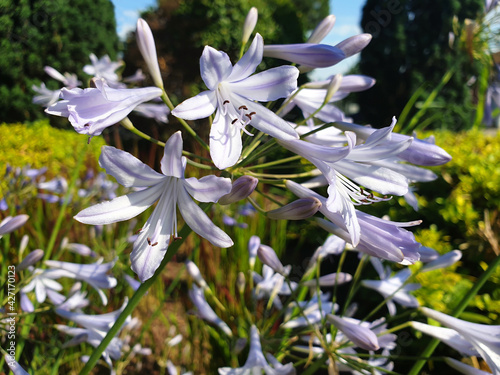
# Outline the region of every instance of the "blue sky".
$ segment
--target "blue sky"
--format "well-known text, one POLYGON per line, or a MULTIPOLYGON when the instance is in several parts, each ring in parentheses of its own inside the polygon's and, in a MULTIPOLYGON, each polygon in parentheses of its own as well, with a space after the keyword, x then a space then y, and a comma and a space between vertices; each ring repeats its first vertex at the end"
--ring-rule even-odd
MULTIPOLYGON (((362 8, 366 0, 330 0, 330 12, 336 16, 336 22, 334 27, 328 36, 323 41, 323 43, 334 45, 343 40, 351 36, 361 33, 359 25, 361 17, 362 8)), ((139 12, 157 4, 157 0, 112 0, 115 7, 115 11, 118 33, 123 39, 128 32, 135 29, 139 12)), ((313 73, 313 77, 317 79, 322 79, 337 73, 345 73, 350 67, 356 63, 356 57, 352 57, 331 68, 318 69, 313 73)))

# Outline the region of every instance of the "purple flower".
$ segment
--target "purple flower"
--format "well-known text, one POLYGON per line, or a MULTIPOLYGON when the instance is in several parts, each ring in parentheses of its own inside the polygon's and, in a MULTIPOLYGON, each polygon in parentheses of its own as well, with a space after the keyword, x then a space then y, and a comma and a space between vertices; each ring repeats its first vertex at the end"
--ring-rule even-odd
POLYGON ((104 146, 100 158, 100 165, 123 186, 141 188, 141 190, 87 208, 76 215, 75 219, 83 223, 95 225, 108 224, 133 218, 158 201, 156 207, 135 241, 131 256, 132 268, 142 281, 149 279, 159 266, 168 248, 170 241, 177 237, 177 205, 185 222, 192 230, 219 247, 231 247, 233 243, 229 236, 216 226, 211 221, 199 206, 193 202, 192 197, 201 202, 215 202, 231 190, 230 179, 209 175, 200 179, 192 178, 184 179, 186 160, 182 155, 182 137, 180 132, 176 132, 166 143, 161 164, 162 175, 128 153, 109 146, 104 146))
POLYGON ((191 120, 207 117, 217 110, 210 132, 210 151, 213 162, 220 170, 235 165, 241 154, 242 147, 241 130, 245 130, 245 126, 250 124, 255 128, 278 139, 295 139, 299 136, 288 123, 266 108, 254 101, 270 101, 285 97, 291 93, 297 86, 298 69, 291 66, 282 66, 252 75, 262 59, 263 47, 263 39, 258 33, 249 49, 238 63, 233 66, 227 54, 206 45, 200 60, 201 74, 202 78, 209 90, 203 92, 192 98, 185 100, 172 111, 173 115, 180 118, 191 120))
POLYGON ((151 100, 162 95, 162 90, 156 87, 152 87, 131 89, 116 89, 109 87, 105 80, 101 79, 94 79, 95 88, 88 88, 84 89, 76 88, 69 90, 64 87, 61 91, 61 101, 54 104, 45 110, 47 113, 58 116, 67 117, 72 125, 78 133, 92 136, 101 134, 104 129, 121 121, 133 110, 141 103, 151 100))

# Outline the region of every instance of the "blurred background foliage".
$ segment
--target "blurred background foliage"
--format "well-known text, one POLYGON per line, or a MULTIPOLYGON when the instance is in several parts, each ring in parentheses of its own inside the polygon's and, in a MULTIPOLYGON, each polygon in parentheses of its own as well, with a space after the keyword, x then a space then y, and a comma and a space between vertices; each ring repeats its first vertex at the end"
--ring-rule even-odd
MULTIPOLYGON (((42 69, 48 64, 62 73, 66 72, 75 73, 82 77, 82 67, 89 63, 89 54, 94 53, 99 57, 107 53, 112 59, 116 59, 119 46, 113 4, 108 0, 87 1, 83 0, 0 0, 0 121, 9 123, 29 121, 47 117, 39 106, 32 104, 33 93, 32 84, 40 85, 40 81, 46 82, 48 77, 42 69)), ((47 87, 54 90, 60 87, 55 81, 49 80, 47 87)))

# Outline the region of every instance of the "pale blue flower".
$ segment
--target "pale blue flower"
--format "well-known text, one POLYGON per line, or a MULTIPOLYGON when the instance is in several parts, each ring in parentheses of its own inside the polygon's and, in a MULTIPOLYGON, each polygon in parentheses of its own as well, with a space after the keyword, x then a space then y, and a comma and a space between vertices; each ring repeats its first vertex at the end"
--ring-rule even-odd
POLYGON ((92 136, 101 134, 104 129, 121 121, 138 105, 158 97, 162 95, 162 90, 156 87, 152 87, 129 89, 116 89, 109 87, 107 83, 102 79, 97 78, 92 81, 95 83, 95 88, 88 88, 84 89, 76 88, 69 90, 64 87, 61 91, 61 100, 47 108, 45 111, 50 114, 67 118, 78 133, 92 136))
POLYGON ((217 315, 208 303, 205 298, 203 289, 196 286, 197 285, 192 285, 192 287, 188 293, 190 298, 192 302, 195 306, 197 310, 197 315, 201 318, 219 327, 226 335, 230 337, 232 336, 232 332, 228 325, 220 318, 217 315))
POLYGON ((192 178, 184 179, 186 160, 182 155, 182 137, 180 132, 176 132, 166 143, 161 164, 162 175, 128 153, 109 146, 104 146, 100 158, 100 165, 123 186, 143 189, 85 209, 76 215, 75 219, 85 224, 101 225, 130 219, 140 214, 157 201, 157 205, 135 241, 131 256, 132 268, 143 282, 152 277, 165 255, 171 241, 177 237, 177 205, 185 222, 192 230, 208 240, 216 246, 225 248, 234 245, 229 236, 213 223, 192 198, 202 202, 215 202, 232 189, 230 179, 209 175, 200 179, 192 178))
POLYGON ((250 331, 250 350, 246 361, 243 367, 237 368, 224 367, 218 369, 219 375, 252 375, 261 374, 263 370, 268 375, 294 375, 296 372, 292 363, 290 363, 283 365, 276 360, 273 356, 269 356, 267 361, 262 350, 262 345, 261 345, 259 332, 256 326, 252 324, 250 331))
POLYGON ((210 138, 210 151, 213 162, 220 169, 224 169, 236 164, 241 154, 242 147, 241 130, 247 132, 245 126, 250 124, 255 128, 278 139, 297 139, 298 137, 292 126, 271 111, 255 101, 270 101, 285 97, 291 93, 297 86, 298 69, 291 66, 282 66, 252 75, 262 59, 263 47, 263 39, 258 33, 249 49, 242 58, 233 66, 227 54, 206 45, 200 60, 201 76, 209 90, 203 92, 192 98, 186 100, 171 111, 174 116, 188 120, 204 118, 217 111, 211 127, 210 138))

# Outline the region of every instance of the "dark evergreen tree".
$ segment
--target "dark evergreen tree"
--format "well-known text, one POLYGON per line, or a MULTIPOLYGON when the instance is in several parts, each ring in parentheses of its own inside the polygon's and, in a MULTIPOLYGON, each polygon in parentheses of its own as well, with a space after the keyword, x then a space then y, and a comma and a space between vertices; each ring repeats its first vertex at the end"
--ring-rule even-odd
MULTIPOLYGON (((471 77, 479 75, 479 68, 463 50, 452 49, 449 44, 449 34, 453 29, 453 19, 455 15, 460 23, 466 18, 475 19, 483 10, 483 0, 367 0, 363 10, 361 26, 364 31, 372 34, 373 38, 369 46, 362 51, 359 67, 360 73, 373 77, 378 81, 373 88, 359 95, 359 102, 364 122, 370 122, 375 128, 390 125, 392 116, 398 117, 413 93, 422 85, 426 87, 420 101, 425 100, 446 73, 453 68, 455 73, 439 93, 434 106, 426 112, 426 118, 435 127, 464 128, 471 124, 473 113, 471 96, 472 90, 465 84, 471 77)), ((419 109, 414 108, 412 113, 419 109)))
POLYGON ((49 88, 55 89, 59 87, 43 70, 44 66, 49 65, 61 72, 76 73, 81 76, 83 66, 89 63, 89 54, 94 53, 99 57, 107 53, 112 58, 116 58, 118 46, 114 8, 110 0, 0 0, 0 122, 13 122, 31 120, 44 116, 42 109, 38 106, 31 103, 34 93, 31 88, 33 84, 38 84, 42 81, 46 81, 49 88))
MULTIPOLYGON (((299 0, 257 0, 250 3, 244 0, 186 0, 182 1, 160 0, 158 8, 145 12, 142 16, 149 23, 154 35, 165 85, 169 95, 183 99, 205 88, 200 77, 199 60, 205 44, 227 52, 233 61, 237 59, 241 44, 242 28, 246 16, 251 6, 255 6, 259 13, 259 20, 255 31, 260 33, 267 44, 286 43, 299 43, 304 41, 306 32, 311 30, 325 17, 329 14, 328 0, 303 1, 299 0)), ((133 74, 138 67, 147 72, 135 42, 135 37, 132 33, 128 39, 124 60, 126 64, 124 75, 133 74)), ((262 66, 273 62, 265 60, 262 66)))

